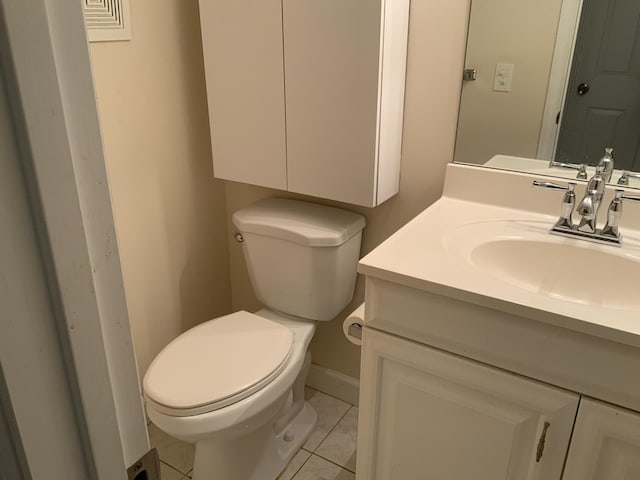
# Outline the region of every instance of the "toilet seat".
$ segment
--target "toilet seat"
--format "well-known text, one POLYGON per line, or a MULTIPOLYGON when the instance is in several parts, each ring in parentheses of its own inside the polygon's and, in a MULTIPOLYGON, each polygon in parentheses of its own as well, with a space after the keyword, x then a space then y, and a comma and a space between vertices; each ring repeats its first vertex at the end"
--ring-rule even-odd
POLYGON ((276 378, 286 366, 293 347, 293 331, 278 323, 244 311, 240 311, 204 323, 185 332, 163 349, 150 366, 144 378, 145 397, 159 412, 178 417, 196 415, 213 411, 235 403, 262 389, 276 378))

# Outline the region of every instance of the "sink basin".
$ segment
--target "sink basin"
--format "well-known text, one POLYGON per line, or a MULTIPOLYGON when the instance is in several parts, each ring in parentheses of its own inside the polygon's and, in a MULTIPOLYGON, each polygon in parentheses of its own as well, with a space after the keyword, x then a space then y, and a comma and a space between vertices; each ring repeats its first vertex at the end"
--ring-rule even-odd
POLYGON ((446 249, 461 261, 494 278, 524 290, 560 300, 603 307, 621 309, 640 308, 640 299, 638 292, 640 281, 640 257, 638 248, 624 249, 550 235, 540 223, 512 222, 483 222, 462 227, 445 239, 446 249))

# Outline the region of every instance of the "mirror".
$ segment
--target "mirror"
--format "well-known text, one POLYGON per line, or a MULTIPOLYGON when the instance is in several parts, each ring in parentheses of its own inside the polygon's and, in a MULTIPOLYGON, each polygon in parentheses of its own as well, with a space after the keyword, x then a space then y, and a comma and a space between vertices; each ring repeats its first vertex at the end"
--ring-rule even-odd
POLYGON ((582 163, 588 176, 592 175, 606 147, 614 147, 615 171, 611 181, 617 183, 626 169, 630 171, 620 183, 640 188, 640 165, 640 2, 636 0, 472 0, 461 102, 454 160, 458 162, 572 178, 577 178, 582 163))

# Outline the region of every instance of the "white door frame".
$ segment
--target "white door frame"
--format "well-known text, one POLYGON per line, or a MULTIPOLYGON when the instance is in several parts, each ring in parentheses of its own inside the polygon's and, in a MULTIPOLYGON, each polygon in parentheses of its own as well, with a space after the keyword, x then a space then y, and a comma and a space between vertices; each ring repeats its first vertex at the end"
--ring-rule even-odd
POLYGON ((557 112, 562 112, 566 94, 578 30, 583 0, 563 0, 561 9, 549 81, 536 158, 546 160, 553 160, 559 132, 560 121, 556 124, 557 112))
POLYGON ((0 366, 0 479, 23 480, 28 480, 30 476, 19 432, 17 428, 15 417, 10 401, 1 364, 0 366))
POLYGON ((75 0, 0 0, 0 65, 10 105, 10 118, 1 134, 12 128, 17 148, 14 165, 7 160, 0 163, 0 220, 9 222, 0 237, 0 359, 32 478, 127 479, 126 469, 150 449, 127 312, 100 133, 81 1, 75 0), (54 417, 62 431, 49 432, 54 417), (50 470, 55 463, 66 472, 50 470), (82 448, 79 456, 74 441, 82 448))

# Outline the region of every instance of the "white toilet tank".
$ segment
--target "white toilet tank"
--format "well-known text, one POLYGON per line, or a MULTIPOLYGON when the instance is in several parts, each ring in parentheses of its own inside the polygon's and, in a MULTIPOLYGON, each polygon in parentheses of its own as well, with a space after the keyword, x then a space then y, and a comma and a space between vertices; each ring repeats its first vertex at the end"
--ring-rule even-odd
POLYGON ((313 320, 325 321, 333 319, 352 300, 355 284, 357 263, 359 259, 362 230, 366 223, 362 215, 332 207, 288 199, 269 198, 255 203, 233 214, 232 221, 242 234, 244 254, 253 288, 257 298, 269 308, 286 314, 313 320))

